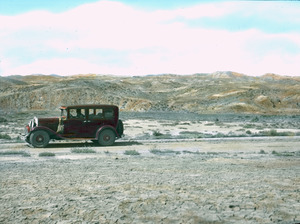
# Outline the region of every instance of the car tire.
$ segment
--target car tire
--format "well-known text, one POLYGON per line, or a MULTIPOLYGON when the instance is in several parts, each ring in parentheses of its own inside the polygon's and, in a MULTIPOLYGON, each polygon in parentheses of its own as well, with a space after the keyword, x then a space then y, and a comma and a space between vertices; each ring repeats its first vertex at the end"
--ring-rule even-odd
POLYGON ((50 140, 49 134, 45 131, 41 130, 40 130, 33 132, 30 136, 30 141, 31 145, 37 148, 43 148, 47 146, 50 140))
POLYGON ((116 135, 114 131, 110 129, 106 129, 102 131, 101 131, 98 137, 98 143, 102 146, 110 146, 114 144, 116 137, 116 135))

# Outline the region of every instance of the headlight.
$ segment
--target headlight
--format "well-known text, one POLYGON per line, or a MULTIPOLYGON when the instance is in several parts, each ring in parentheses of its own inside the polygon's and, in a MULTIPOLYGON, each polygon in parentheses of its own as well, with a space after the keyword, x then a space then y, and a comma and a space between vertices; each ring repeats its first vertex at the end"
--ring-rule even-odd
POLYGON ((30 126, 28 125, 26 125, 25 130, 25 134, 28 134, 30 131, 30 126))
POLYGON ((34 126, 33 127, 39 126, 38 125, 38 118, 36 117, 34 117, 34 122, 33 120, 34 125, 33 123, 34 126))

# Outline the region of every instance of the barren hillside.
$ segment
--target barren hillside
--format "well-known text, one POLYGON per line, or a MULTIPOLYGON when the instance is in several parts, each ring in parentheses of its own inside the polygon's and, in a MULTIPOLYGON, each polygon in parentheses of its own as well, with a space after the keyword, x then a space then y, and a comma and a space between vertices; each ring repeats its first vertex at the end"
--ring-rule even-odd
POLYGON ((116 104, 124 111, 187 111, 206 114, 209 113, 250 113, 273 114, 300 114, 300 77, 288 77, 269 74, 259 77, 252 77, 232 72, 217 72, 212 74, 198 74, 186 76, 172 75, 166 75, 139 77, 124 77, 93 75, 81 75, 68 77, 58 76, 44 76, 40 75, 32 76, 18 76, 0 77, 0 104, 2 110, 47 110, 57 109, 60 105, 102 103, 103 104, 116 104))

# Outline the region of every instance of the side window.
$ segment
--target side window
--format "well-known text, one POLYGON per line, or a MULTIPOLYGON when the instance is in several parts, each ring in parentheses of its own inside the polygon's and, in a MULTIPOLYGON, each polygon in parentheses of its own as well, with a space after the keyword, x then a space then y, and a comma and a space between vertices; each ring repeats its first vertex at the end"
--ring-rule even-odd
POLYGON ((107 119, 113 119, 114 117, 114 111, 111 109, 107 109, 109 110, 105 110, 104 113, 104 118, 107 119))
POLYGON ((70 109, 69 112, 69 118, 74 118, 76 115, 76 110, 74 109, 70 109))
POLYGON ((95 115, 94 111, 95 113, 95 110, 93 109, 87 109, 87 111, 89 119, 94 119, 95 115))
POLYGON ((76 119, 84 119, 85 117, 85 110, 83 109, 70 109, 69 114, 70 112, 70 118, 73 119, 71 118, 76 119))
MULTIPOLYGON (((96 119, 94 120, 103 119, 103 109, 91 109, 89 110, 93 110, 93 116, 89 118, 92 119, 96 119)), ((90 112, 89 114, 91 114, 90 112)))

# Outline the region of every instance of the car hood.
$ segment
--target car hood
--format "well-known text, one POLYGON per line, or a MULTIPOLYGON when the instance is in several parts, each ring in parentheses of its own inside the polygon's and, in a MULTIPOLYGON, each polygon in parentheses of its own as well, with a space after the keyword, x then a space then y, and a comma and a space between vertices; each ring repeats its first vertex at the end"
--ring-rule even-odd
POLYGON ((57 117, 53 118, 37 118, 37 126, 40 127, 46 127, 56 132, 58 127, 59 122, 59 118, 57 117))
POLYGON ((59 120, 60 119, 56 117, 54 118, 37 118, 38 124, 38 126, 43 126, 49 124, 57 123, 59 120))

